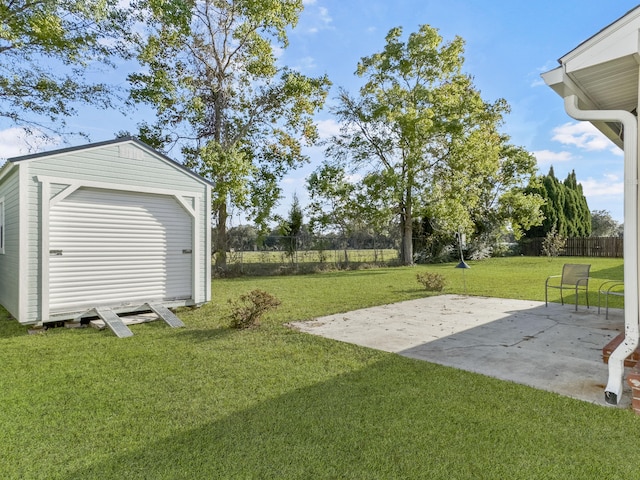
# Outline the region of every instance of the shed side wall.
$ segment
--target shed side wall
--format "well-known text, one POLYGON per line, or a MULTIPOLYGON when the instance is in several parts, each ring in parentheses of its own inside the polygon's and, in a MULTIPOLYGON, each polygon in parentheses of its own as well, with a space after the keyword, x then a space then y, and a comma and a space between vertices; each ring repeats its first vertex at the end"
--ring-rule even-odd
POLYGON ((20 250, 19 227, 19 169, 14 167, 12 172, 0 182, 0 198, 4 198, 5 231, 5 253, 0 255, 0 303, 17 319, 19 314, 19 262, 20 250))

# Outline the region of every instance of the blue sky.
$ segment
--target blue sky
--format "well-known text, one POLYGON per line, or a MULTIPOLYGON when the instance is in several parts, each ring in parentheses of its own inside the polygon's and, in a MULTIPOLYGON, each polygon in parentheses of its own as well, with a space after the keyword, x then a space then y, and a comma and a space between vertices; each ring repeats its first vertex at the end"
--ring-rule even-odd
MULTIPOLYGON (((629 1, 606 2, 591 0, 540 0, 524 2, 509 0, 358 0, 304 0, 305 9, 296 28, 289 33, 289 48, 279 53, 280 62, 311 76, 327 74, 333 83, 327 106, 334 102, 339 86, 356 94, 361 82, 353 73, 360 58, 379 51, 384 47, 384 38, 391 28, 401 26, 406 34, 416 31, 422 23, 437 28, 446 41, 457 35, 466 41, 464 70, 474 77, 474 83, 488 102, 504 97, 512 108, 506 119, 502 130, 510 136, 512 143, 524 147, 536 156, 541 173, 546 173, 552 164, 557 177, 563 180, 572 169, 582 184, 591 210, 608 210, 617 221, 623 220, 623 153, 587 123, 577 122, 565 114, 561 98, 542 82, 540 74, 558 66, 557 59, 635 7, 637 3, 629 1)), ((69 123, 88 132, 92 141, 109 140, 120 130, 136 131, 135 125, 149 113, 131 111, 129 115, 84 109, 77 118, 71 119, 69 123)), ((320 148, 307 149, 312 164, 288 174, 284 184, 285 194, 279 212, 287 213, 294 191, 304 205, 306 201, 305 178, 324 157, 320 148)), ((17 131, 0 122, 0 156, 5 158, 27 152, 17 131)), ((326 108, 317 118, 321 133, 328 136, 339 128, 326 108)), ((123 69, 111 73, 114 82, 122 84, 127 71, 123 69)))

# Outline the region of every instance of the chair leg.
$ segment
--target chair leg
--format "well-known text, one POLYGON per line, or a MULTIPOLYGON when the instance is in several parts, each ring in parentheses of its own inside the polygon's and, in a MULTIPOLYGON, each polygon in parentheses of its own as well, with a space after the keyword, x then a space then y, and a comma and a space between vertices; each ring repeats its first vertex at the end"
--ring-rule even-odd
POLYGON ((548 307, 548 289, 545 285, 545 307, 548 307))
POLYGON ((591 308, 590 307, 589 302, 588 289, 588 285, 587 288, 585 290, 586 301, 587 309, 591 308))

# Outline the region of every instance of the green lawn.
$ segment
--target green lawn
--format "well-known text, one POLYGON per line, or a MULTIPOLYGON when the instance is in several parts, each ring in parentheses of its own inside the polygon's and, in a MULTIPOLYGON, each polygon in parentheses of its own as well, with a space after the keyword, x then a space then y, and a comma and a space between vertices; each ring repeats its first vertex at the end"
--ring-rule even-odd
MULTIPOLYGON (((630 410, 602 407, 503 381, 296 332, 281 325, 285 322, 425 296, 415 274, 423 270, 441 272, 449 280, 445 293, 462 293, 464 276, 469 294, 543 300, 545 277, 559 272, 566 259, 518 258, 479 261, 463 273, 449 265, 379 269, 309 275, 213 280, 214 301, 203 308, 179 312, 187 328, 171 329, 158 322, 133 327, 134 337, 119 340, 108 331, 89 329, 54 329, 34 336, 3 314, 0 328, 0 479, 393 479, 563 479, 638 478, 640 419, 630 410), (280 309, 267 317, 259 329, 238 331, 227 328, 228 300, 256 288, 264 289, 282 300, 280 309)), ((622 260, 570 259, 591 263, 595 286, 604 278, 622 278, 622 260)))

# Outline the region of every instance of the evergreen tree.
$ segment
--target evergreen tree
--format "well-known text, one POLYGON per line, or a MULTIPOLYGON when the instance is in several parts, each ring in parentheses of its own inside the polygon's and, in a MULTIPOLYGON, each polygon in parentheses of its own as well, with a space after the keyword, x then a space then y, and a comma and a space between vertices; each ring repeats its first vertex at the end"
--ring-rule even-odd
POLYGON ((303 213, 297 195, 294 193, 288 220, 283 221, 280 226, 280 234, 283 236, 282 241, 286 254, 292 259, 297 250, 298 242, 298 237, 301 232, 303 224, 303 213))
POLYGON ((555 227, 557 234, 563 237, 588 237, 591 233, 591 216, 586 199, 583 192, 582 185, 577 182, 575 171, 570 172, 564 182, 560 182, 555 175, 553 167, 551 167, 548 174, 542 177, 540 182, 529 187, 527 191, 541 196, 546 201, 541 210, 545 218, 541 225, 530 228, 526 233, 526 237, 531 238, 545 237, 555 227))
POLYGON ((564 214, 567 227, 567 236, 574 237, 588 237, 591 233, 591 218, 589 209, 581 185, 577 183, 575 171, 572 171, 564 181, 565 193, 564 214))

